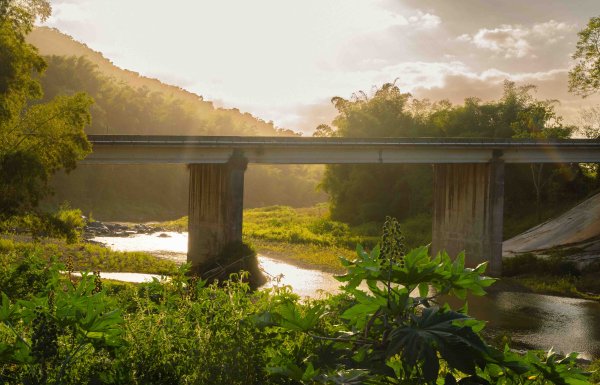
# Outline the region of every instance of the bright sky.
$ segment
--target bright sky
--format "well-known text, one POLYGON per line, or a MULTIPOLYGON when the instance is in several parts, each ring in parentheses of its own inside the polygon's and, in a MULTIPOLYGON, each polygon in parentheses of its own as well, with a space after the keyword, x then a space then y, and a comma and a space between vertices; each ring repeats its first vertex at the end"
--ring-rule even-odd
POLYGON ((583 100, 567 92, 567 74, 577 35, 591 17, 600 15, 600 0, 323 0, 169 0, 51 0, 54 14, 45 24, 57 28, 103 54, 120 67, 176 85, 198 94, 220 106, 240 108, 265 120, 272 120, 279 126, 309 133, 320 123, 329 123, 336 113, 329 101, 333 96, 350 97, 352 93, 361 90, 368 92, 386 82, 396 81, 403 91, 412 92, 415 97, 436 100, 443 98, 459 103, 466 97, 477 96, 487 100, 500 97, 503 79, 539 85, 538 97, 562 100, 558 111, 571 121, 576 121, 578 109, 585 105, 600 103, 600 96, 583 100))

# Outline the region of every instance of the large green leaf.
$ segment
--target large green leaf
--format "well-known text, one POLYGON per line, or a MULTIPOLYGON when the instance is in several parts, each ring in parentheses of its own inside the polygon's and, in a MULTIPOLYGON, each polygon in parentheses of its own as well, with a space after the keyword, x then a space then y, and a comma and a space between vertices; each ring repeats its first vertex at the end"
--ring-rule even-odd
POLYGON ((438 353, 444 358, 450 368, 459 370, 468 374, 475 374, 476 364, 484 361, 488 348, 478 335, 469 326, 458 326, 455 321, 469 319, 466 315, 452 311, 442 311, 438 308, 432 307, 423 310, 422 314, 412 316, 410 324, 393 330, 390 335, 390 343, 387 350, 388 358, 396 354, 401 354, 407 365, 413 367, 419 362, 423 363, 424 374, 426 381, 431 381, 437 377, 439 369, 438 353))
POLYGON ((290 330, 303 331, 308 331, 314 327, 324 313, 324 310, 322 306, 314 306, 306 309, 302 312, 298 304, 289 301, 283 303, 276 309, 276 313, 280 316, 279 326, 290 330))

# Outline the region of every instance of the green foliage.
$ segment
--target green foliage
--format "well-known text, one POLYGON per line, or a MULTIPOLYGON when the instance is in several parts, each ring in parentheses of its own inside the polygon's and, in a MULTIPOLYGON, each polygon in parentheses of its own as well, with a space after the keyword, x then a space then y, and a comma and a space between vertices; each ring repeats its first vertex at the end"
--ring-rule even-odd
MULTIPOLYGON (((483 276, 485 264, 473 269, 465 268, 463 255, 453 261, 443 253, 431 259, 425 246, 398 255, 403 247, 397 222, 391 221, 386 226, 382 248, 367 252, 358 246, 356 261, 342 260, 349 271, 338 279, 345 283, 343 294, 319 300, 307 299, 302 301, 285 286, 252 293, 244 273, 232 275, 228 281, 207 285, 206 280, 189 275, 189 266, 184 265, 166 281, 156 280, 135 286, 104 283, 98 275, 84 274, 79 282, 58 271, 71 270, 61 265, 45 264, 30 258, 33 271, 22 270, 23 277, 13 276, 17 281, 34 275, 38 285, 23 293, 3 294, 0 303, 0 381, 9 384, 250 384, 454 384, 587 384, 586 376, 576 364, 576 354, 560 357, 552 352, 529 352, 523 356, 506 349, 499 351, 487 345, 479 333, 485 324, 468 316, 466 303, 458 312, 441 302, 442 295, 455 295, 464 300, 467 294, 481 295, 494 280, 483 276)), ((11 248, 5 241, 0 247, 11 248)))
POLYGON ((69 243, 74 243, 80 240, 85 224, 81 211, 78 209, 71 209, 68 204, 64 204, 56 212, 28 214, 24 215, 10 217, 0 223, 0 231, 8 233, 16 230, 21 233, 29 232, 35 238, 45 236, 65 239, 69 243))
POLYGON ((585 97, 597 92, 600 88, 600 17, 592 17, 585 28, 578 33, 579 38, 576 47, 576 49, 572 57, 576 62, 575 67, 570 70, 569 75, 569 91, 585 97))
MULTIPOLYGON (((163 85, 157 87, 130 73, 120 81, 119 72, 108 64, 102 67, 84 57, 48 56, 48 70, 40 80, 47 100, 57 96, 85 92, 94 98, 95 104, 91 107, 92 123, 86 131, 90 134, 237 135, 291 135, 288 131, 280 129, 249 114, 243 114, 238 111, 214 108, 211 102, 205 101, 200 97, 163 85)), ((187 195, 187 171, 184 165, 96 165, 82 168, 67 176, 60 174, 52 184, 57 193, 56 198, 51 200, 52 205, 67 200, 86 211, 93 210, 102 218, 107 218, 132 221, 146 221, 170 218, 183 215, 187 212, 186 201, 180 198, 187 195)), ((322 166, 306 165, 257 165, 249 167, 245 177, 245 207, 257 207, 272 204, 284 204, 298 206, 308 206, 326 199, 325 194, 315 191, 323 170, 322 166)), ((47 29, 42 29, 41 34, 50 33, 47 29)))
MULTIPOLYGON (((113 353, 125 343, 121 337, 123 320, 119 312, 98 287, 97 277, 84 274, 79 282, 75 283, 67 280, 59 274, 59 264, 50 268, 50 276, 45 280, 46 286, 41 290, 37 290, 34 297, 12 303, 7 295, 2 293, 0 309, 0 328, 12 332, 14 339, 7 341, 4 337, 0 342, 0 379, 5 383, 59 384, 74 383, 74 368, 77 362, 82 360, 90 352, 106 352, 113 353)), ((83 377, 78 381, 86 381, 83 377)))
POLYGON ((600 359, 598 359, 593 362, 592 362, 588 368, 588 369, 592 374, 590 377, 590 382, 596 384, 600 383, 600 359))
POLYGON ((31 253, 24 254, 18 263, 14 257, 14 252, 8 255, 3 252, 0 256, 0 286, 5 294, 14 299, 21 299, 26 298, 33 294, 41 292, 45 289, 46 282, 51 278, 51 272, 46 261, 42 260, 37 254, 31 253))
POLYGON ((243 236, 263 253, 268 254, 272 252, 284 258, 288 258, 302 264, 319 267, 335 271, 340 271, 341 267, 338 256, 343 255, 350 256, 354 245, 358 242, 369 245, 374 245, 378 238, 370 234, 365 234, 364 229, 354 229, 343 223, 329 219, 327 207, 323 204, 310 208, 295 209, 287 206, 273 206, 255 209, 248 209, 244 211, 244 219, 243 236))
POLYGON ((365 239, 364 237, 352 235, 351 229, 346 224, 328 219, 327 210, 325 206, 317 206, 312 208, 296 209, 286 206, 271 206, 266 208, 249 209, 244 211, 244 223, 243 234, 250 239, 258 239, 295 244, 310 244, 322 246, 338 246, 347 247, 365 239))
POLYGON ((197 266, 192 270, 193 274, 200 276, 209 283, 226 281, 231 274, 235 274, 241 271, 247 272, 245 276, 248 280, 250 288, 255 289, 263 285, 266 281, 264 275, 259 266, 256 252, 252 246, 243 242, 234 242, 225 246, 213 262, 204 263, 197 266))
MULTIPOLYGON (((404 94, 393 84, 385 84, 371 95, 360 93, 348 100, 337 97, 331 100, 339 112, 331 127, 321 127, 317 135, 352 137, 397 137, 544 138, 568 138, 574 128, 564 125, 554 109, 556 101, 536 99, 532 94, 536 87, 530 85, 518 86, 508 80, 504 85, 503 96, 497 101, 483 102, 476 98, 467 98, 462 105, 453 105, 446 101, 435 102, 413 99, 408 94, 404 94)), ((321 186, 330 196, 331 218, 355 225, 371 222, 382 223, 385 217, 389 215, 400 218, 404 222, 431 213, 432 197, 432 171, 430 166, 418 165, 329 165, 327 169, 321 186)), ((597 187, 596 175, 587 174, 581 165, 548 165, 531 167, 527 165, 506 165, 505 216, 509 226, 512 218, 521 218, 532 213, 534 225, 539 223, 546 207, 551 208, 557 204, 572 204, 582 199, 597 187), (535 200, 538 206, 529 204, 535 200)), ((429 243, 430 239, 416 240, 415 244, 429 243)))
POLYGON ((127 322, 125 339, 129 342, 129 348, 117 359, 123 371, 130 376, 129 383, 181 384, 268 384, 267 374, 263 371, 264 363, 263 350, 268 343, 266 334, 247 320, 257 309, 265 304, 260 298, 250 295, 248 285, 234 277, 223 286, 214 285, 204 286, 203 281, 188 280, 182 276, 180 281, 145 284, 128 300, 137 306, 126 317, 127 322))
POLYGON ((568 258, 571 254, 582 252, 582 249, 572 248, 570 249, 557 249, 549 250, 547 256, 538 256, 532 253, 526 253, 503 259, 503 276, 515 278, 519 284, 534 292, 557 295, 598 300, 600 296, 600 285, 596 276, 600 270, 600 262, 595 262, 580 266, 568 258))
POLYGON ((188 267, 184 266, 167 281, 155 280, 151 283, 122 287, 116 291, 107 291, 112 285, 103 285, 98 275, 84 275, 78 283, 57 272, 65 266, 46 266, 50 272, 24 300, 12 301, 4 294, 0 308, 0 382, 8 384, 32 383, 39 384, 78 384, 82 383, 123 384, 151 383, 158 384, 272 384, 264 367, 266 363, 265 348, 272 345, 270 335, 252 321, 255 314, 264 310, 270 301, 268 293, 251 293, 243 275, 234 276, 223 284, 206 286, 206 281, 186 275, 188 267))
POLYGON ((540 257, 530 253, 526 253, 507 258, 503 258, 503 265, 502 267, 503 275, 508 277, 523 274, 534 272, 537 274, 566 275, 578 276, 580 273, 575 263, 566 259, 561 255, 556 255, 556 254, 546 257, 540 257))
POLYGON ((455 311, 446 304, 439 304, 440 296, 453 294, 464 301, 468 293, 475 295, 485 295, 485 289, 495 281, 482 275, 486 267, 484 263, 474 269, 464 268, 464 255, 459 255, 453 262, 444 252, 431 259, 425 246, 399 255, 403 248, 397 221, 389 220, 386 224, 382 240, 383 245, 369 253, 358 247, 356 261, 342 260, 348 271, 337 279, 346 284, 342 288, 350 302, 344 305, 337 323, 322 322, 330 308, 319 303, 300 304, 287 301, 272 309, 267 316, 274 324, 290 333, 308 335, 319 345, 317 349, 293 361, 280 356, 272 359, 272 373, 306 384, 322 383, 421 384, 440 384, 475 383, 482 384, 587 383, 585 373, 576 366, 576 353, 561 358, 551 351, 544 355, 539 352, 531 352, 522 357, 508 350, 499 351, 486 344, 479 335, 485 324, 468 316, 466 302, 462 309, 455 311))
MULTIPOLYGON (((45 239, 38 243, 0 238, 0 266, 4 268, 0 270, 0 277, 11 272, 9 266, 21 264, 25 267, 30 266, 26 259, 30 256, 36 256, 46 261, 56 258, 58 262, 72 265, 74 271, 85 271, 134 272, 157 274, 172 274, 176 269, 176 264, 172 261, 159 258, 143 252, 122 252, 114 251, 102 246, 85 243, 79 243, 69 244, 57 239, 45 239)), ((6 287, 0 284, 0 288, 6 287)))
POLYGON ((89 108, 93 101, 86 94, 78 94, 68 97, 57 97, 47 103, 31 104, 42 96, 40 82, 33 76, 40 73, 46 68, 46 64, 34 47, 25 42, 25 36, 31 29, 36 16, 47 17, 50 8, 47 1, 32 1, 23 2, 11 1, 3 1, 0 10, 3 16, 0 20, 0 110, 0 216, 7 216, 30 211, 36 207, 40 199, 49 194, 48 182, 51 175, 62 169, 68 171, 75 168, 76 162, 84 157, 92 150, 83 130, 90 122, 89 108))

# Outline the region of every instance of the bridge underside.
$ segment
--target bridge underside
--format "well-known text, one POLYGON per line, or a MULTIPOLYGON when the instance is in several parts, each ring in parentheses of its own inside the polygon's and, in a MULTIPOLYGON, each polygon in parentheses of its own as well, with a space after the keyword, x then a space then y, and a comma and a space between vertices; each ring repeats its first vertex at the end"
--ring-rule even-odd
MULTIPOLYGON (((452 258, 464 250, 466 254, 467 265, 472 267, 484 261, 489 261, 487 274, 498 276, 501 272, 503 200, 504 182, 504 161, 495 159, 488 163, 482 164, 434 164, 434 201, 432 254, 445 249, 452 258)), ((243 188, 245 170, 247 162, 242 157, 233 157, 227 164, 190 164, 189 229, 188 260, 196 268, 212 264, 229 244, 241 242, 242 236, 243 188)))

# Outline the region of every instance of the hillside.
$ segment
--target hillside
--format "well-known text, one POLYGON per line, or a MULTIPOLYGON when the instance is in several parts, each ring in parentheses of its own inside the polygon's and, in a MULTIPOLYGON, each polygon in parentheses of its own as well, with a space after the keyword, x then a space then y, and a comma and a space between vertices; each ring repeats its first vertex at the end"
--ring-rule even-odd
MULTIPOLYGON (((215 108, 212 103, 195 94, 184 90, 115 66, 101 54, 55 29, 37 28, 27 38, 44 55, 49 66, 41 79, 45 101, 58 95, 85 92, 94 97, 95 103, 92 107, 92 126, 85 130, 91 134, 245 135, 294 135, 293 131, 280 129, 260 119, 236 109, 215 108)), ((99 165, 79 167, 68 175, 60 173, 53 179, 52 184, 56 194, 44 204, 52 207, 67 201, 98 219, 107 220, 141 221, 174 219, 187 214, 188 179, 185 165, 99 165)), ((245 208, 281 204, 299 207, 313 205, 326 199, 326 195, 315 190, 321 178, 324 167, 300 165, 257 166, 251 165, 246 173, 245 208)))
MULTIPOLYGON (((175 86, 165 84, 158 80, 142 76, 136 72, 119 68, 101 54, 56 29, 38 27, 29 34, 28 41, 39 49, 41 54, 48 57, 49 67, 43 81, 45 83, 58 77, 71 82, 70 74, 83 70, 89 71, 84 80, 91 78, 101 78, 101 82, 106 83, 101 90, 93 89, 85 89, 86 82, 81 82, 75 87, 71 86, 68 91, 85 91, 92 95, 103 111, 107 114, 106 100, 113 100, 104 96, 107 88, 117 89, 112 94, 127 94, 127 100, 137 96, 154 98, 153 103, 159 98, 166 104, 176 105, 173 114, 179 114, 183 111, 186 119, 179 119, 180 125, 172 125, 166 130, 151 130, 144 132, 129 132, 129 127, 116 127, 98 123, 98 120, 103 118, 97 109, 92 111, 95 122, 89 133, 106 133, 107 128, 113 133, 142 133, 216 135, 294 135, 293 131, 276 128, 271 122, 266 122, 248 113, 243 113, 236 109, 215 108, 211 101, 206 101, 200 96, 175 86), (61 76, 57 76, 56 71, 62 67, 61 76), (226 126, 228 129, 225 133, 220 129, 226 126), (81 63, 80 56, 86 59, 81 63)), ((43 84, 48 97, 51 97, 65 89, 52 92, 53 87, 43 84)), ((128 117, 132 112, 126 111, 128 117)))
MULTIPOLYGON (((97 66, 100 72, 120 82, 125 83, 134 88, 147 87, 150 91, 161 92, 175 96, 180 99, 195 102, 202 99, 202 97, 177 87, 163 83, 157 79, 153 79, 141 76, 136 72, 122 69, 114 65, 109 59, 105 58, 102 54, 91 49, 85 44, 77 41, 56 29, 45 27, 37 27, 27 37, 28 42, 36 46, 42 55, 47 56, 57 55, 58 56, 84 56, 91 62, 97 66)), ((204 102, 212 105, 210 102, 204 102)))

